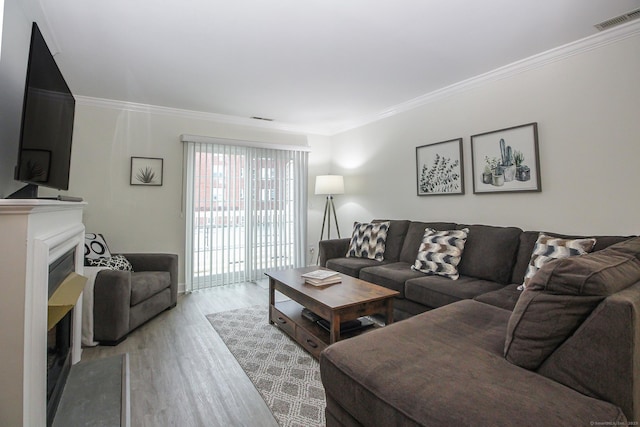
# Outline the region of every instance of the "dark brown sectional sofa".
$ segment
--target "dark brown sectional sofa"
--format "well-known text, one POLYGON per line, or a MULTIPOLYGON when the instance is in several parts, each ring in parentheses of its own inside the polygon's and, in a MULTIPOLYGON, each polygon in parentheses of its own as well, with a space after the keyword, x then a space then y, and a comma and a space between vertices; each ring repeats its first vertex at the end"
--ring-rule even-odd
POLYGON ((593 237, 597 239, 592 254, 582 256, 585 266, 571 260, 567 265, 554 261, 547 264, 534 277, 536 285, 526 291, 536 298, 520 299, 523 292, 515 289, 521 284, 539 233, 511 227, 392 220, 389 226, 384 261, 345 257, 350 239, 320 241, 319 261, 322 266, 396 290, 401 293, 394 302, 396 323, 329 346, 320 356, 321 375, 327 398, 327 426, 383 425, 387 426, 478 425, 621 425, 640 420, 640 239, 620 236, 566 236, 550 233, 559 237, 593 237), (445 277, 425 275, 410 268, 416 257, 426 227, 442 230, 470 228, 459 267, 460 279, 453 281, 445 277), (541 357, 537 347, 546 339, 538 335, 537 324, 543 332, 567 329, 565 320, 576 324, 547 357, 541 357), (540 359, 533 369, 525 369, 519 358, 532 356, 540 359), (616 264, 619 258, 627 261, 626 271, 616 264), (587 308, 582 318, 576 315, 585 304, 587 308), (509 342, 513 355, 506 353, 505 342, 509 342))

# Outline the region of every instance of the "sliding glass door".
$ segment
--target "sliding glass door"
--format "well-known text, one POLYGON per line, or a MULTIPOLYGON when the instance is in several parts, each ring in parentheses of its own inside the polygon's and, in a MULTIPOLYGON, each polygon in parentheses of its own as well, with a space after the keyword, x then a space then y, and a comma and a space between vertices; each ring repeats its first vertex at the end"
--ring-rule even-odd
POLYGON ((257 280, 270 270, 298 267, 304 265, 306 239, 307 151, 268 149, 239 145, 195 142, 187 142, 186 164, 187 176, 187 236, 186 273, 187 290, 196 290, 226 284, 257 280))

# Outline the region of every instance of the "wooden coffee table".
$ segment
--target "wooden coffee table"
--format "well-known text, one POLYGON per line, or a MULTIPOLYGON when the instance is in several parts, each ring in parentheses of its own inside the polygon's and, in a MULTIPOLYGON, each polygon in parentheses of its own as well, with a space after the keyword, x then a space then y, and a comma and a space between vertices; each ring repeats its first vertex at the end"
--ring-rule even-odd
POLYGON ((267 273, 269 280, 269 322, 279 327, 314 356, 319 357, 320 352, 330 344, 362 332, 357 331, 341 336, 339 323, 374 314, 384 314, 386 324, 393 323, 393 298, 400 293, 344 274, 341 283, 319 287, 307 284, 301 276, 303 273, 324 268, 320 267, 306 267, 267 273), (330 322, 330 332, 308 319, 302 316, 302 311, 305 307, 330 322), (292 299, 284 302, 276 302, 275 290, 292 299))

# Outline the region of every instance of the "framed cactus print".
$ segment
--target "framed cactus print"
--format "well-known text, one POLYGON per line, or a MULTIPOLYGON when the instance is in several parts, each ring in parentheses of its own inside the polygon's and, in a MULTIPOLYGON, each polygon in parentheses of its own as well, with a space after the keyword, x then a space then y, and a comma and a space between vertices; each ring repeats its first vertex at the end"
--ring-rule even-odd
POLYGON ((455 195, 464 194, 464 175, 462 148, 462 138, 445 141, 416 147, 417 196, 437 195, 455 195))
POLYGON ((131 164, 130 185, 158 186, 162 186, 163 182, 163 158, 133 157, 131 157, 131 164))
POLYGON ((471 136, 472 171, 473 177, 473 194, 479 194, 501 192, 541 192, 537 122, 527 124, 484 133, 471 136))

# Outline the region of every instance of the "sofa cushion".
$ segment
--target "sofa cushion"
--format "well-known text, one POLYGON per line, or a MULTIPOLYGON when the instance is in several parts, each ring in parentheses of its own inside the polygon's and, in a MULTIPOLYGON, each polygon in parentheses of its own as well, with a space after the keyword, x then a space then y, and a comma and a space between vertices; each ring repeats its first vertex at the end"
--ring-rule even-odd
POLYGON ((565 258, 571 256, 582 255, 591 252, 596 242, 595 238, 575 239, 566 239, 550 236, 540 232, 534 247, 529 264, 526 271, 522 285, 519 289, 525 289, 531 279, 542 266, 551 260, 565 258))
POLYGON ((417 302, 431 308, 436 308, 462 300, 467 299, 471 299, 478 295, 498 289, 502 288, 502 285, 495 282, 477 279, 466 276, 462 276, 454 283, 448 278, 437 276, 427 276, 409 280, 405 284, 405 298, 412 301, 417 302))
POLYGON ((355 222, 354 225, 350 245, 346 257, 366 258, 373 259, 380 261, 384 260, 385 249, 387 233, 390 224, 389 222, 369 223, 363 223, 355 222))
POLYGON ((142 272, 135 272, 131 273, 131 298, 130 305, 134 306, 143 301, 160 292, 166 288, 170 287, 171 283, 170 273, 163 271, 144 271, 142 272))
POLYGON ((519 237, 523 230, 515 227, 499 227, 483 225, 458 225, 457 229, 469 228, 469 234, 458 270, 461 275, 497 282, 504 285, 509 284, 519 242, 519 237))
POLYGON ((329 259, 326 263, 326 268, 357 278, 361 270, 366 267, 384 265, 388 261, 382 261, 382 262, 366 258, 341 257, 343 258, 335 258, 329 259))
POLYGON ((532 279, 520 297, 509 320, 504 353, 506 358, 513 363, 528 369, 537 369, 544 360, 577 329, 596 306, 606 297, 624 289, 640 280, 640 237, 627 240, 594 253, 551 261, 543 266, 532 279))
POLYGON ((461 258, 469 230, 469 229, 437 231, 428 227, 424 233, 422 241, 415 261, 411 268, 414 270, 429 274, 443 276, 453 280, 457 280, 459 276, 457 268, 461 258))
POLYGON ((514 308, 522 292, 518 289, 519 285, 517 284, 511 284, 494 291, 484 293, 473 298, 474 300, 512 311, 514 308))
MULTIPOLYGON (((540 232, 536 231, 525 231, 520 236, 520 241, 518 251, 517 259, 513 269, 513 273, 511 283, 523 284, 524 276, 528 267, 536 241, 540 232)), ((592 252, 599 251, 613 244, 626 240, 630 237, 618 236, 603 236, 597 235, 593 237, 597 240, 592 252)), ((549 232, 545 232, 546 235, 568 239, 577 239, 588 238, 588 236, 567 235, 549 232)))
POLYGON ((399 292, 398 298, 404 298, 405 286, 405 282, 410 279, 424 276, 422 273, 412 270, 410 264, 403 262, 396 262, 387 264, 364 268, 360 270, 359 277, 361 279, 399 292))
POLYGON ((536 372, 591 397, 610 402, 620 407, 629 420, 640 420, 640 409, 638 367, 640 355, 640 282, 608 297, 598 305, 580 327, 547 358, 536 372))
POLYGON ((431 228, 437 230, 447 230, 456 228, 456 224, 448 222, 411 222, 408 228, 399 257, 399 261, 405 262, 411 264, 415 262, 426 229, 431 228))
POLYGON ((407 220, 388 220, 374 219, 372 223, 385 222, 389 222, 389 226, 387 232, 384 256, 385 261, 397 262, 399 258, 407 231, 411 222, 407 220))
POLYGON ((331 345, 322 352, 320 358, 320 373, 327 397, 329 412, 343 409, 361 425, 401 425, 412 426, 469 425, 506 426, 533 420, 540 425, 588 425, 591 420, 621 421, 625 419, 619 408, 607 402, 595 400, 547 378, 512 365, 503 358, 501 349, 509 312, 486 304, 468 300, 449 305, 331 345), (341 404, 339 408, 332 407, 337 403, 341 404))

